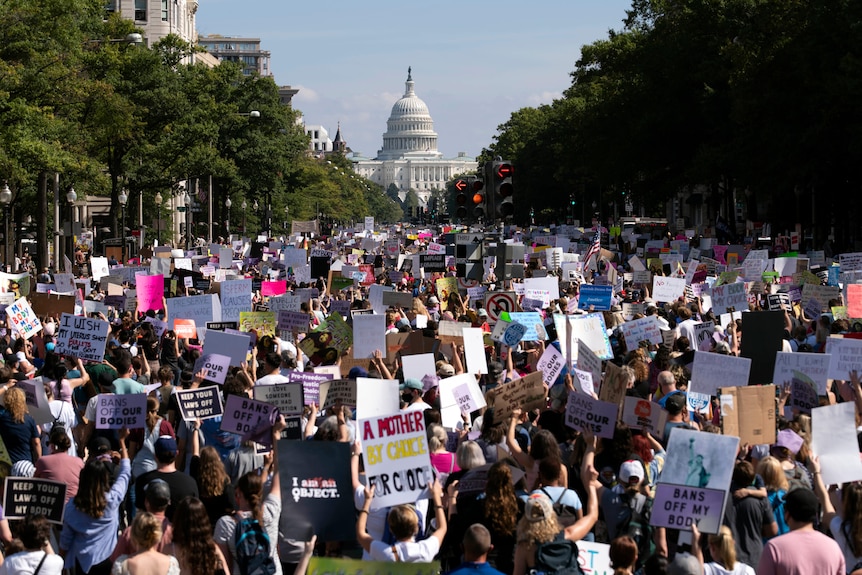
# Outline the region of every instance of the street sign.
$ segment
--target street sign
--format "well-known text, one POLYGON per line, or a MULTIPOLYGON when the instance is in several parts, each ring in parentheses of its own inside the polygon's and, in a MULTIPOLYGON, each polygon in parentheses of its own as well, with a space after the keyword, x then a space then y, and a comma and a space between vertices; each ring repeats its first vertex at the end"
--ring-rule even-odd
POLYGON ((517 311, 516 303, 517 299, 515 292, 488 292, 485 296, 485 308, 488 314, 489 322, 497 322, 503 312, 513 312, 517 311))

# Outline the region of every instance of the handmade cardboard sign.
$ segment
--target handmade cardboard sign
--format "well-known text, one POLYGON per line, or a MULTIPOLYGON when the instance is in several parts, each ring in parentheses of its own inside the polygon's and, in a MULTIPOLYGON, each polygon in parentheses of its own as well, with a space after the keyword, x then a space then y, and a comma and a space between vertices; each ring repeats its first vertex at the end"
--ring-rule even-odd
POLYGON ((542 373, 535 372, 497 387, 494 406, 495 410, 495 419, 503 421, 510 417, 513 409, 520 408, 526 411, 537 408, 542 409, 547 405, 547 393, 542 380, 542 373))
POLYGON ((776 438, 775 385, 749 386, 719 388, 719 394, 724 434, 738 436, 742 442, 750 445, 773 444, 776 438))
POLYGON ((111 325, 106 321, 63 313, 56 334, 55 353, 63 355, 70 355, 85 361, 100 362, 104 359, 107 340, 111 325))

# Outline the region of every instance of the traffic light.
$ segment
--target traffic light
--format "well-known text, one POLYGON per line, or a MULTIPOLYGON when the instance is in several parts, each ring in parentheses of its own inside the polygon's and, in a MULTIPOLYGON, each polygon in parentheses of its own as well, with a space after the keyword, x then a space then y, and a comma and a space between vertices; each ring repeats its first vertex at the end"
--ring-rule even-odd
POLYGON ((472 196, 471 198, 473 209, 473 216, 477 218, 481 218, 485 216, 486 212, 486 194, 483 180, 475 178, 470 178, 472 196))
POLYGON ((467 217, 467 207, 468 199, 467 194, 469 191, 469 182, 465 179, 458 179, 454 184, 456 191, 456 216, 462 219, 467 217))
POLYGON ((514 215, 514 210, 513 197, 514 189, 512 180, 513 172, 513 166, 510 162, 503 160, 493 161, 492 168, 493 196, 495 203, 494 215, 504 219, 514 215))

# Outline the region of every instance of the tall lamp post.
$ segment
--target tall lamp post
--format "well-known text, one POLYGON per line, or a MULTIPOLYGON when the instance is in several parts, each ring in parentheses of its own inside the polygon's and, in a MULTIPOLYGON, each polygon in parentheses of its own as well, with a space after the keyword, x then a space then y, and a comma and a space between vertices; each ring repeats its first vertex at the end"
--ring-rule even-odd
POLYGON ((225 206, 227 209, 227 216, 225 222, 225 229, 227 237, 226 239, 229 240, 230 238, 230 231, 229 227, 230 217, 230 211, 232 204, 230 197, 228 196, 225 202, 225 206))
POLYGON ((154 198, 156 204, 157 214, 156 224, 157 229, 157 233, 156 237, 157 241, 160 241, 160 216, 161 208, 163 200, 161 193, 157 191, 157 192, 154 198))
POLYGON ((75 259, 74 253, 75 249, 74 230, 74 206, 77 199, 77 195, 73 187, 70 187, 66 195, 67 202, 69 206, 69 235, 68 240, 69 248, 69 255, 71 262, 75 259))
POLYGON ((125 217, 126 213, 126 206, 128 199, 127 191, 123 187, 118 197, 121 208, 121 225, 120 229, 121 243, 121 260, 122 265, 125 265, 126 259, 125 217))
POLYGON ((186 189, 184 196, 184 201, 186 208, 186 250, 189 250, 191 247, 191 197, 186 189))
POLYGON ((0 190, 0 204, 2 204, 4 211, 4 253, 3 258, 6 269, 8 269, 10 257, 9 256, 9 209, 12 199, 12 193, 6 181, 4 180, 2 190, 0 190))
POLYGON ((241 207, 243 216, 242 231, 243 235, 247 234, 246 223, 246 212, 248 207, 247 203, 245 199, 242 200, 241 207))
POLYGON ((253 202, 252 208, 255 213, 258 214, 258 218, 259 216, 259 205, 257 200, 255 199, 253 202))

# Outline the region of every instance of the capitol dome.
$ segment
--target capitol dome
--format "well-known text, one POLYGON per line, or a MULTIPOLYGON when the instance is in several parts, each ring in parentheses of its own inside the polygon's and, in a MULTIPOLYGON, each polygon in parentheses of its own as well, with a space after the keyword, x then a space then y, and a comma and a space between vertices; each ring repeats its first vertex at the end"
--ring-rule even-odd
POLYGON ((387 130, 383 136, 383 148, 377 152, 377 160, 384 160, 411 157, 434 158, 442 157, 441 153, 437 151, 437 135, 433 127, 433 122, 427 106, 423 100, 416 96, 410 67, 408 69, 408 76, 405 85, 405 93, 393 106, 387 124, 387 130))

